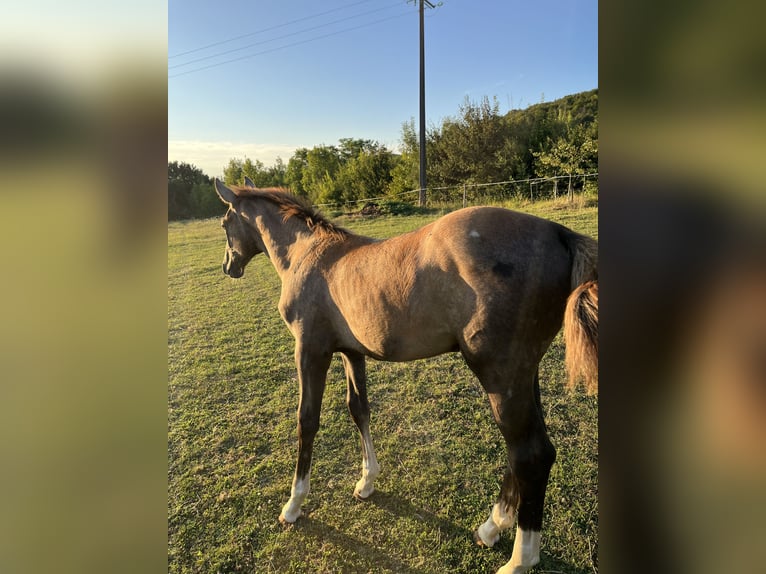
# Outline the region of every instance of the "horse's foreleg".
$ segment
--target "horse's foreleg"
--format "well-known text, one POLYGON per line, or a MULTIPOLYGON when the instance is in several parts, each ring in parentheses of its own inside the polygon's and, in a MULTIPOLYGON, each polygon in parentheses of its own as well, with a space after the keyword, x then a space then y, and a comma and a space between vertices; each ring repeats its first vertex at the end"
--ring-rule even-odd
POLYGON ((517 517, 517 525, 512 558, 498 572, 498 574, 523 574, 539 562, 540 538, 544 500, 550 469, 555 459, 555 450, 548 438, 536 389, 533 394, 524 391, 512 392, 489 393, 493 413, 506 441, 508 452, 508 467, 501 489, 500 497, 487 521, 476 532, 477 541, 490 547, 496 542, 501 531, 511 527, 517 517))
POLYGON ((299 343, 296 347, 296 361, 300 390, 300 397, 298 411, 298 433, 299 447, 298 458, 289 501, 283 506, 279 519, 283 524, 295 522, 301 515, 301 506, 309 493, 310 489, 310 474, 314 439, 319 427, 320 413, 327 372, 332 355, 331 353, 310 353, 303 350, 299 343))
POLYGON ((345 352, 342 357, 348 385, 347 398, 347 403, 349 411, 360 432, 362 448, 362 477, 356 484, 354 492, 355 497, 362 500, 368 498, 374 490, 373 482, 380 472, 380 468, 376 458, 369 427, 370 417, 370 412, 366 389, 366 372, 364 356, 345 352))

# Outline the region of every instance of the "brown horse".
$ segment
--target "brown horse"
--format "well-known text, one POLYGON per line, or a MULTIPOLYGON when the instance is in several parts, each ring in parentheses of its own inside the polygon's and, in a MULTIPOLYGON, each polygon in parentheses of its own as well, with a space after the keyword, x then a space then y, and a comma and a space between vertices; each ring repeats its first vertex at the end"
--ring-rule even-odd
POLYGON ((595 389, 597 366, 597 242, 560 225, 535 217, 495 207, 471 207, 454 212, 413 232, 383 241, 356 235, 333 224, 296 197, 281 190, 249 187, 228 187, 216 179, 216 191, 229 208, 222 222, 227 238, 223 272, 238 279, 253 256, 263 252, 273 264, 283 283, 278 309, 296 341, 295 356, 300 387, 298 414, 299 453, 291 494, 279 517, 283 523, 294 523, 301 515, 301 506, 308 493, 314 436, 319 429, 320 409, 328 369, 334 352, 340 352, 348 381, 347 405, 361 435, 363 464, 353 495, 364 500, 374 492, 373 482, 380 472, 370 433, 364 357, 390 361, 406 361, 460 351, 488 394, 491 409, 508 447, 508 464, 497 503, 474 535, 479 545, 494 546, 501 532, 518 522, 512 557, 498 572, 505 574, 525 572, 539 561, 540 537, 545 490, 556 452, 548 437, 541 408, 538 375, 539 362, 564 321, 570 382, 582 375, 589 389, 595 389))

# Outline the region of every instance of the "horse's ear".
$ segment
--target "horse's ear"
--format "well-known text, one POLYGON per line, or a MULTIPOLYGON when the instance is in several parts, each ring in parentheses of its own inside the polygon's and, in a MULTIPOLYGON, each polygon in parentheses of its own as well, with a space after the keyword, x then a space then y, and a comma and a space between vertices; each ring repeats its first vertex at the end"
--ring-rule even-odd
POLYGON ((237 198, 236 194, 217 178, 215 178, 214 184, 216 192, 222 201, 230 206, 236 202, 237 198))
POLYGON ((244 182, 245 186, 252 188, 256 188, 256 186, 252 180, 247 176, 244 177, 244 182))

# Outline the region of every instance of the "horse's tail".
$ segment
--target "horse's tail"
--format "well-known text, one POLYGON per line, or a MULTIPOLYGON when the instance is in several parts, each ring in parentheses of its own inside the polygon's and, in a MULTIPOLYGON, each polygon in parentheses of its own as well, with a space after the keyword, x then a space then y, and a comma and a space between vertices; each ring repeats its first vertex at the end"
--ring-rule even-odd
POLYGON ((571 293, 567 301, 564 319, 564 337, 566 348, 565 360, 568 374, 568 386, 573 387, 581 378, 589 395, 596 393, 598 385, 598 276, 597 269, 598 249, 597 242, 589 237, 573 233, 567 237, 567 242, 573 257, 571 276, 571 293))

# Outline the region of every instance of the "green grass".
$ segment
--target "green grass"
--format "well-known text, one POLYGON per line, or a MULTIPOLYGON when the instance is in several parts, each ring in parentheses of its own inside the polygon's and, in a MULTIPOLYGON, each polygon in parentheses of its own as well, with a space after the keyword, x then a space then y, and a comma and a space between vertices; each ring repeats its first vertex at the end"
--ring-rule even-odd
MULTIPOLYGON (((372 411, 372 432, 382 472, 371 500, 362 504, 351 496, 362 466, 359 439, 345 405, 345 382, 339 358, 332 361, 322 412, 322 425, 315 443, 311 493, 305 505, 306 516, 288 529, 276 520, 288 496, 297 453, 295 412, 298 394, 292 339, 277 312, 280 284, 266 257, 255 258, 240 281, 225 277, 220 270, 225 241, 217 219, 168 224, 168 274, 169 378, 168 411, 168 568, 170 573, 288 572, 369 573, 493 572, 511 557, 513 531, 504 534, 493 549, 481 549, 473 543, 471 533, 485 519, 499 492, 505 457, 504 443, 493 422, 484 392, 457 353, 404 364, 368 362, 368 386, 372 411)), ((558 451, 546 498, 541 562, 532 572, 584 573, 597 571, 597 398, 564 390, 563 345, 559 334, 541 365, 542 395, 550 435, 558 451)), ((381 238, 405 232, 435 219, 445 209, 369 219, 341 215, 336 221, 356 232, 381 238)), ((597 237, 597 205, 570 205, 562 201, 510 206, 563 223, 574 229, 597 237)))

